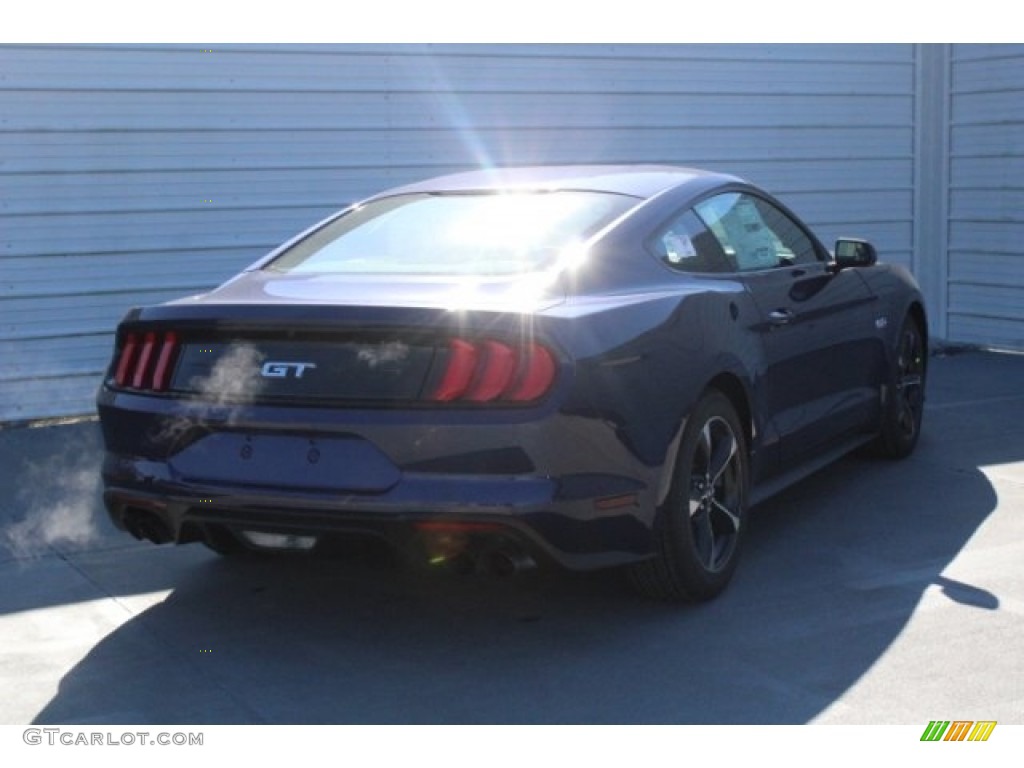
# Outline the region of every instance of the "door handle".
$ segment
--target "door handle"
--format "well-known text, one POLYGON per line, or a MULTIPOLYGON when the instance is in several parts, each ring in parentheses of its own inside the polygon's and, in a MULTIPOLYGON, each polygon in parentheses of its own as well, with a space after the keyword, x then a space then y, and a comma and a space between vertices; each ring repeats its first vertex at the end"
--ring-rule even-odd
POLYGON ((795 317, 795 313, 791 310, 783 308, 781 309, 777 309, 769 313, 768 318, 772 326, 783 326, 792 322, 795 317))

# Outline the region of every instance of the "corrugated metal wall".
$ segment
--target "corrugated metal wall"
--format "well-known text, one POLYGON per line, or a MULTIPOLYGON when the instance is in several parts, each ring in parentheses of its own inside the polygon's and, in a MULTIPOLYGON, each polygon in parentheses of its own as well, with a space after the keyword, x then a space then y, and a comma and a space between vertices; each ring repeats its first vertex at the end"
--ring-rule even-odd
POLYGON ((955 45, 952 54, 950 203, 948 315, 950 337, 957 341, 1024 349, 1024 45, 955 45))
POLYGON ((888 259, 910 265, 912 258, 915 57, 913 46, 757 45, 613 46, 362 46, 101 47, 0 46, 0 390, 0 422, 87 412, 110 350, 111 330, 126 308, 209 288, 293 233, 346 203, 387 186, 487 163, 656 162, 698 165, 738 173, 780 194, 828 240, 842 233, 873 238, 888 259))

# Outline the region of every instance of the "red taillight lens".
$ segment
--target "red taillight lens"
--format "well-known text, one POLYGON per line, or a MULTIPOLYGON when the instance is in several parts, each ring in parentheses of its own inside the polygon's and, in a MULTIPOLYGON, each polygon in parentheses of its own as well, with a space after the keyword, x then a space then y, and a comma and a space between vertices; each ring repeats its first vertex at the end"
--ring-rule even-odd
POLYGON ((536 342, 517 345, 491 339, 476 341, 455 339, 450 342, 446 367, 440 383, 428 398, 437 402, 451 402, 456 401, 480 403, 492 402, 511 403, 527 403, 538 399, 549 391, 556 377, 557 365, 551 352, 536 342))
POLYGON ((554 358, 546 348, 536 343, 531 343, 525 349, 520 359, 520 376, 508 396, 511 401, 526 402, 534 400, 541 396, 549 389, 555 378, 556 366, 554 358))
POLYGON ((172 370, 178 347, 178 336, 173 332, 169 332, 164 335, 154 371, 152 386, 155 391, 165 391, 168 387, 172 370))
POLYGON ((432 397, 433 400, 444 402, 455 400, 463 396, 472 380, 475 371, 478 354, 476 347, 468 342, 456 338, 450 343, 448 362, 443 379, 432 397))
POLYGON ((133 333, 128 333, 125 338, 125 342, 121 352, 115 374, 115 383, 120 387, 128 386, 129 379, 132 368, 135 362, 139 344, 138 336, 133 333))
POLYGON ((151 391, 164 391, 168 388, 179 348, 179 338, 175 332, 148 332, 143 335, 132 333, 127 334, 115 368, 114 381, 116 386, 151 391))
POLYGON ((506 344, 491 340, 483 342, 480 346, 482 354, 471 390, 466 394, 465 399, 476 402, 488 402, 494 400, 503 394, 512 381, 517 365, 517 353, 506 344))
POLYGON ((148 388, 150 369, 150 362, 153 356, 153 350, 156 344, 156 335, 153 331, 145 334, 140 353, 139 354, 131 384, 132 387, 138 389, 148 388))

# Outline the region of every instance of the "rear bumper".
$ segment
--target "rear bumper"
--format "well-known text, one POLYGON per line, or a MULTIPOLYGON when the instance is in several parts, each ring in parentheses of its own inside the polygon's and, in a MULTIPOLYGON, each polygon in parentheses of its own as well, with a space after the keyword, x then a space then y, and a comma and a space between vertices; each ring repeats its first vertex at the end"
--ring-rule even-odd
POLYGON ((103 469, 106 506, 115 526, 140 535, 133 519, 143 516, 160 529, 153 540, 183 543, 207 538, 211 530, 271 532, 321 536, 374 536, 415 558, 430 554, 431 534, 448 526, 471 532, 475 543, 509 542, 537 559, 572 569, 592 569, 636 561, 650 555, 654 500, 649 482, 612 431, 589 419, 576 419, 557 413, 501 413, 491 419, 463 414, 358 413, 348 421, 340 411, 311 412, 279 408, 254 408, 232 414, 230 423, 217 423, 199 406, 101 392, 100 413, 108 449, 103 469))
MULTIPOLYGON (((122 530, 134 530, 130 517, 143 513, 158 520, 161 532, 153 540, 183 543, 206 539, 212 527, 237 533, 251 531, 320 536, 371 536, 383 540, 412 559, 429 556, 431 535, 439 529, 472 533, 481 547, 508 541, 534 557, 570 569, 586 570, 633 562, 649 554, 649 531, 634 517, 635 508, 601 516, 593 516, 593 500, 556 501, 554 480, 482 480, 478 478, 405 478, 398 488, 380 497, 335 497, 310 493, 274 493, 244 488, 208 487, 183 487, 165 483, 126 483, 122 473, 117 476, 105 474, 104 501, 113 523, 122 530)), ((126 462, 114 460, 123 469, 126 462)))

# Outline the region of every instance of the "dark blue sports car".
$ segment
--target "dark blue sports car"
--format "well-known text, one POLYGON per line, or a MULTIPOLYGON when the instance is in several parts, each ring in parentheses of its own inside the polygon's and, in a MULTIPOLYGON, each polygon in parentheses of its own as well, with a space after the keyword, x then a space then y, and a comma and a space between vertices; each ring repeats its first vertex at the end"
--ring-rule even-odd
POLYGON ((118 328, 114 358, 97 400, 105 442, 105 502, 116 526, 156 543, 202 541, 218 552, 309 549, 346 537, 382 539, 418 561, 514 571, 543 561, 578 570, 623 565, 642 593, 673 600, 704 600, 721 592, 734 572, 751 505, 859 446, 872 443, 880 454, 898 459, 912 452, 920 432, 927 356, 927 326, 921 293, 905 269, 877 263, 874 246, 863 240, 839 239, 833 256, 783 204, 737 177, 682 168, 594 166, 497 169, 448 176, 382 193, 322 221, 210 293, 130 311, 118 328))

